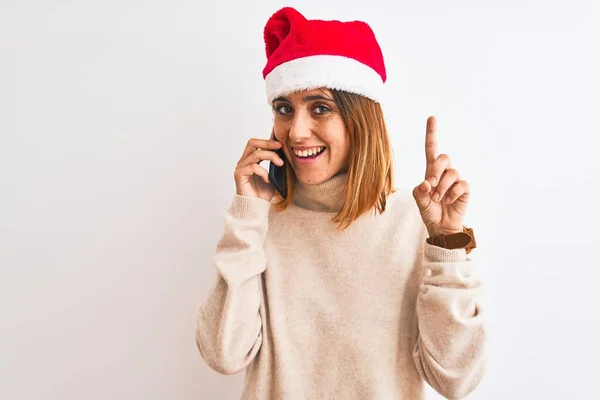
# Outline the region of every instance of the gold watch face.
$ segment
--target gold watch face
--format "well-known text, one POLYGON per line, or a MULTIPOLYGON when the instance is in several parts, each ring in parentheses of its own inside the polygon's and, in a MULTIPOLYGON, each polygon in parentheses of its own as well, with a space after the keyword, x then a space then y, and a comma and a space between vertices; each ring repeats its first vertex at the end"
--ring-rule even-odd
POLYGON ((473 229, 468 227, 464 226, 464 232, 468 234, 470 238, 470 240, 468 244, 465 247, 467 254, 476 247, 475 237, 474 236, 473 229))

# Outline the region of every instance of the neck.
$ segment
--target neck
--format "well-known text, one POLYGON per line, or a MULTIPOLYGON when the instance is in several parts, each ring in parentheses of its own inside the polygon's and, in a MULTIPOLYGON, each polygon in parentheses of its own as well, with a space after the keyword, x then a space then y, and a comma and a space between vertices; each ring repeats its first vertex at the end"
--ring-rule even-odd
POLYGON ((293 202, 300 207, 314 211, 330 213, 336 213, 340 211, 344 202, 346 183, 348 174, 346 172, 334 176, 322 183, 314 184, 308 184, 300 182, 296 178, 295 185, 295 189, 293 202))

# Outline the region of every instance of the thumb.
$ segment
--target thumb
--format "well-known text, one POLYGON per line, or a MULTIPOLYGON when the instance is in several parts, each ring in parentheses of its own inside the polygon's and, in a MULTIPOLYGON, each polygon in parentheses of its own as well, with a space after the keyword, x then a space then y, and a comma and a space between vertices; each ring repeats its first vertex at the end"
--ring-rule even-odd
POLYGON ((413 191, 413 196, 418 206, 421 210, 427 207, 431 200, 430 191, 431 193, 431 187, 430 183, 425 179, 421 184, 415 187, 413 191))

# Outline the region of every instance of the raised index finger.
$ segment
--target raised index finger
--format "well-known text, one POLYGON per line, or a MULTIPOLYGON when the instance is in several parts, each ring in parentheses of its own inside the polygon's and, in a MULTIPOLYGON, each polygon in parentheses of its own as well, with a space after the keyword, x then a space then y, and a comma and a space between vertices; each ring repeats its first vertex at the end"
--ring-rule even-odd
POLYGON ((437 134, 436 119, 434 116, 430 116, 427 120, 425 145, 426 161, 428 165, 433 164, 438 155, 437 148, 437 134))

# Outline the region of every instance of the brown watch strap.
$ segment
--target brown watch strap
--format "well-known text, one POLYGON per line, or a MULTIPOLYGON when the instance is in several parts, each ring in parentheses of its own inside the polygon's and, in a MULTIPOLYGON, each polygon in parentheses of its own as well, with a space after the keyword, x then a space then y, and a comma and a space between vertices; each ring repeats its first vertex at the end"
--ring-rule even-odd
POLYGON ((447 235, 441 235, 430 237, 426 239, 427 243, 444 248, 449 249, 465 248, 467 254, 471 252, 476 246, 474 234, 472 228, 463 227, 463 232, 456 233, 447 235))

